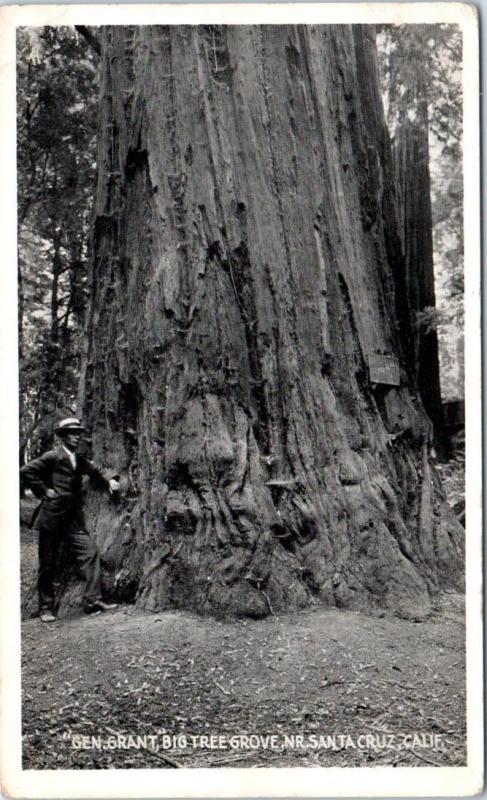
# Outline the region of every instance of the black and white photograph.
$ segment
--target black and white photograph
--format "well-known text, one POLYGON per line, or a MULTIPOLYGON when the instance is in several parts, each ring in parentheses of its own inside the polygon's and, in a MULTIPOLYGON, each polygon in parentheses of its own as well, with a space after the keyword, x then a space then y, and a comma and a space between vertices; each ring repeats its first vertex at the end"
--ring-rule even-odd
POLYGON ((454 4, 312 7, 273 7, 190 6, 185 8, 85 6, 15 9, 2 42, 3 63, 11 63, 11 131, 2 135, 3 206, 12 225, 2 279, 9 310, 2 324, 2 360, 9 361, 1 409, 5 481, 2 491, 2 567, 7 600, 2 615, 2 741, 13 748, 2 760, 0 782, 7 797, 311 796, 385 794, 471 794, 482 789, 480 302, 477 19, 471 6, 454 4))

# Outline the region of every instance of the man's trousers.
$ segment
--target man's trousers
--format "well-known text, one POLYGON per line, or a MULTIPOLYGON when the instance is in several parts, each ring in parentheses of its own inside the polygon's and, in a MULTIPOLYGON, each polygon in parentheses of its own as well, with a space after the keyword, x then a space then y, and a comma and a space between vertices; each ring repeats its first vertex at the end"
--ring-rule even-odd
POLYGON ((60 563, 60 556, 67 550, 69 555, 73 558, 85 582, 83 600, 87 605, 101 599, 102 595, 100 559, 97 547, 80 520, 75 517, 69 517, 64 520, 62 527, 58 525, 48 526, 41 524, 39 528, 39 562, 38 585, 39 605, 40 609, 48 608, 52 610, 55 598, 54 583, 59 572, 65 565, 60 563))

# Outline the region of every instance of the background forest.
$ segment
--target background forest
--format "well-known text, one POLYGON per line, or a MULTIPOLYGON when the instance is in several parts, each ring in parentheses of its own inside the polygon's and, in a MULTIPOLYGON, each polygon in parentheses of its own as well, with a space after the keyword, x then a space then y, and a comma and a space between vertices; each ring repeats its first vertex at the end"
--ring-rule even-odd
MULTIPOLYGON (((27 28, 18 30, 18 162, 20 421, 20 462, 36 455, 48 442, 53 423, 60 415, 76 409, 90 254, 91 223, 95 189, 100 47, 96 29, 59 27, 27 28)), ((416 326, 427 332, 434 330, 438 333, 442 401, 463 400, 463 229, 461 33, 455 25, 379 26, 377 40, 383 98, 390 133, 397 153, 408 126, 427 133, 426 168, 430 179, 436 304, 429 302, 416 310, 416 326)))

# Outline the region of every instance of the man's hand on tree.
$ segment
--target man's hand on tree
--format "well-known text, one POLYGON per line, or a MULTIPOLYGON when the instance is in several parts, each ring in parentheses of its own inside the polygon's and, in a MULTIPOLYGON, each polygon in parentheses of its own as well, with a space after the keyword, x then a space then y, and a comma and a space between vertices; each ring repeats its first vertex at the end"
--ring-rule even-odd
POLYGON ((113 478, 109 480, 109 490, 110 494, 112 494, 118 492, 120 487, 119 481, 113 478))
POLYGON ((57 496, 57 492, 52 488, 48 488, 46 491, 45 496, 47 499, 52 499, 56 497, 57 496))

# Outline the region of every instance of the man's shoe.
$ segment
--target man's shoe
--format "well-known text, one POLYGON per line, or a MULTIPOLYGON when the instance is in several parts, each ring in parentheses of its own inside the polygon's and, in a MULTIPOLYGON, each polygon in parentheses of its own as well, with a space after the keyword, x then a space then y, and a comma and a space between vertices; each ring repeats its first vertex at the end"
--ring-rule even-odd
POLYGON ((107 603, 101 600, 97 600, 91 603, 84 603, 84 609, 85 613, 90 614, 113 610, 118 607, 118 603, 107 603))
POLYGON ((97 609, 93 603, 93 605, 84 603, 83 607, 84 613, 90 615, 96 615, 101 613, 101 610, 97 609))
POLYGON ((55 622, 56 618, 50 609, 41 609, 39 616, 41 621, 44 623, 48 623, 55 622))

